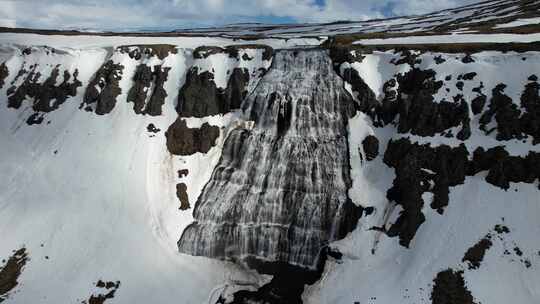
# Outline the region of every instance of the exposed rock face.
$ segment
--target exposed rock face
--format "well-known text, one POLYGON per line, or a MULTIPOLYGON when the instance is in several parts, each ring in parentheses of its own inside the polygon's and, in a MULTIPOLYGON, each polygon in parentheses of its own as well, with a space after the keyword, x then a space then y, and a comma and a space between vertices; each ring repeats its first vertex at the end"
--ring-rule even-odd
POLYGON ((231 58, 238 65, 227 71, 228 80, 225 88, 217 86, 215 78, 218 77, 215 73, 222 73, 222 71, 211 71, 203 70, 197 66, 193 66, 188 72, 186 78, 186 82, 179 92, 179 96, 177 110, 181 117, 201 117, 227 113, 232 110, 239 109, 243 100, 249 90, 253 88, 259 79, 266 71, 265 61, 271 60, 272 49, 255 46, 251 48, 262 52, 262 61, 257 63, 259 67, 253 70, 253 65, 251 71, 247 68, 248 64, 242 64, 254 60, 245 52, 241 52, 240 47, 236 48, 230 47, 224 49, 216 47, 209 47, 199 48, 194 51, 194 57, 202 61, 211 56, 216 56, 216 54, 224 54, 231 58))
POLYGON ((99 69, 94 78, 89 84, 86 90, 82 107, 84 106, 86 111, 95 111, 96 114, 103 115, 111 112, 116 104, 116 98, 122 92, 119 86, 119 82, 122 77, 124 67, 120 64, 116 64, 111 60, 109 60, 99 69))
POLYGON ((186 210, 190 208, 189 200, 187 192, 187 185, 184 183, 180 183, 176 185, 176 194, 181 203, 179 210, 186 210))
POLYGON ((456 148, 443 145, 433 148, 428 144, 422 145, 411 143, 408 139, 390 140, 384 156, 384 163, 396 169, 396 178, 392 187, 387 192, 388 199, 397 203, 402 206, 404 210, 396 221, 386 233, 390 236, 398 236, 402 245, 408 247, 419 226, 424 222, 425 218, 421 211, 424 203, 421 195, 425 192, 432 192, 434 196, 430 206, 442 214, 449 201, 449 187, 455 186, 464 182, 466 176, 471 176, 483 171, 488 171, 486 178, 487 182, 503 189, 508 189, 511 182, 518 182, 533 183, 540 178, 540 153, 530 152, 526 157, 512 156, 502 147, 492 148, 486 151, 481 147, 476 149, 473 154, 472 160, 468 160, 469 153, 463 144, 456 148))
POLYGON ((104 304, 109 299, 113 299, 117 290, 120 286, 120 281, 115 282, 111 281, 105 282, 101 280, 97 280, 96 287, 99 291, 99 293, 91 295, 88 300, 81 302, 83 304, 104 304))
POLYGON ((207 153, 215 144, 216 139, 219 137, 220 131, 218 127, 209 125, 208 123, 204 123, 200 128, 188 128, 186 123, 182 118, 178 118, 168 129, 165 134, 167 141, 167 147, 170 153, 177 155, 191 155, 198 152, 203 153, 207 153))
POLYGON ((501 146, 485 150, 481 147, 477 148, 473 154, 473 159, 468 168, 468 174, 473 175, 481 171, 488 170, 486 181, 491 184, 506 190, 510 187, 510 182, 518 182, 533 183, 540 178, 540 153, 534 152, 530 152, 526 157, 514 156, 510 156, 508 152, 501 146))
POLYGON ((369 135, 362 141, 363 149, 366 155, 366 160, 370 161, 374 159, 378 156, 379 152, 379 143, 378 139, 374 136, 373 135, 369 135))
POLYGON ((404 210, 396 221, 386 233, 390 236, 399 236, 400 242, 403 246, 408 247, 418 228, 426 219, 421 211, 424 203, 422 194, 429 191, 433 193, 433 200, 430 206, 442 214, 449 201, 449 187, 464 183, 468 160, 468 150, 462 145, 457 148, 451 148, 447 146, 440 146, 432 149, 429 144, 423 145, 412 143, 406 138, 394 141, 390 141, 384 156, 384 163, 396 169, 396 177, 392 186, 387 193, 388 199, 402 206, 404 210))
POLYGON ((153 66, 153 69, 145 64, 141 64, 137 66, 134 78, 134 84, 128 93, 127 101, 133 103, 133 109, 136 114, 147 114, 151 116, 157 116, 162 114, 162 107, 165 101, 167 94, 163 86, 167 79, 170 68, 164 68, 160 65, 153 66))
POLYGON ((442 101, 438 103, 434 102, 434 94, 443 86, 441 81, 435 82, 435 72, 431 70, 422 70, 414 68, 410 71, 397 77, 397 81, 399 85, 397 96, 397 113, 399 114, 398 133, 405 133, 410 132, 415 135, 424 136, 432 136, 438 133, 441 133, 450 128, 462 125, 462 130, 457 134, 457 138, 461 140, 467 139, 470 135, 470 131, 468 111, 468 106, 466 102, 462 100, 458 102, 450 102, 442 101))
POLYGON ((349 157, 347 141, 347 122, 353 111, 353 101, 344 88, 343 81, 334 73, 330 59, 324 50, 278 51, 270 69, 244 103, 246 116, 255 123, 253 128, 241 127, 231 131, 224 145, 221 159, 196 203, 194 211, 195 222, 185 230, 178 244, 180 251, 185 253, 238 261, 258 266, 260 273, 280 274, 280 263, 312 270, 318 269, 318 259, 322 249, 329 241, 341 238, 354 227, 361 213, 361 208, 355 207, 347 196, 347 191, 351 184, 349 168, 349 157))
POLYGON ((7 92, 8 98, 8 107, 14 108, 18 109, 27 98, 34 99, 32 107, 35 112, 50 112, 57 109, 71 96, 75 96, 77 88, 83 84, 77 79, 78 73, 76 70, 73 74, 73 80, 70 79, 72 77, 68 71, 64 71, 63 76, 63 80, 57 87, 56 83, 60 73, 58 66, 54 68, 49 76, 44 82, 40 83, 39 80, 41 76, 40 72, 35 72, 36 65, 29 71, 21 70, 24 78, 24 80, 18 87, 14 86, 10 87, 7 92))
POLYGON ((492 246, 491 237, 489 234, 478 242, 470 248, 466 252, 461 262, 468 262, 468 269, 478 269, 480 266, 487 251, 492 246))
POLYGON ((35 64, 30 66, 30 70, 26 70, 24 65, 18 73, 10 88, 7 90, 8 102, 8 107, 18 109, 22 106, 23 102, 27 100, 32 103, 32 108, 34 112, 27 120, 28 125, 39 124, 43 121, 43 113, 51 112, 59 108, 68 98, 76 95, 77 89, 83 84, 77 79, 79 70, 75 70, 72 76, 66 69, 63 73, 61 83, 57 85, 60 74, 59 65, 55 66, 45 80, 40 80, 42 75, 37 70, 39 65, 35 64))
POLYGON ((22 272, 25 265, 28 260, 28 255, 25 248, 20 248, 22 249, 17 250, 0 269, 0 302, 2 302, 8 298, 9 292, 13 290, 18 284, 18 279, 22 272))
POLYGON ((8 77, 9 73, 9 71, 5 63, 1 63, 3 64, 0 64, 0 89, 2 89, 3 88, 5 79, 8 77))
POLYGON ((171 54, 176 54, 178 51, 176 46, 167 44, 154 44, 150 45, 140 45, 122 46, 117 49, 120 53, 126 53, 131 59, 140 60, 144 58, 156 57, 161 60, 165 59, 165 58, 171 54))
POLYGON ((524 91, 521 96, 521 104, 522 112, 516 103, 513 103, 511 98, 504 94, 505 84, 500 84, 493 89, 493 96, 489 103, 488 108, 482 115, 480 119, 481 127, 487 134, 497 130, 496 138, 499 140, 522 139, 528 135, 532 136, 534 140, 533 144, 540 144, 540 104, 539 85, 536 78, 533 74, 529 79, 524 91), (488 127, 492 121, 494 117, 497 127, 488 127))
POLYGON ((466 287, 462 271, 455 271, 451 269, 446 270, 438 273, 434 281, 433 289, 431 294, 432 304, 474 304, 476 303, 470 292, 466 287))
MULTIPOLYGON (((433 136, 444 132, 453 127, 462 126, 461 131, 455 136, 462 141, 470 137, 470 128, 469 107, 463 98, 451 102, 445 101, 435 102, 433 97, 442 86, 444 82, 435 80, 435 70, 424 70, 414 67, 409 71, 403 74, 399 74, 393 79, 384 84, 383 90, 386 94, 380 103, 375 99, 375 95, 354 68, 339 68, 343 62, 352 62, 357 58, 342 54, 343 50, 338 49, 331 52, 336 68, 344 80, 350 84, 357 98, 358 104, 357 109, 367 114, 373 119, 376 126, 383 126, 391 123, 398 119, 398 133, 409 133, 421 136, 433 136)), ((402 58, 393 62, 395 64, 402 64, 407 63, 412 66, 418 62, 417 55, 410 52, 402 52, 402 58)))
POLYGON ((225 90, 216 87, 213 74, 207 71, 200 73, 197 67, 189 70, 186 78, 186 82, 179 94, 178 113, 184 117, 202 117, 226 113, 233 109, 238 109, 246 92, 244 91, 246 83, 249 79, 249 74, 240 69, 234 69, 227 88, 230 90, 225 90), (233 97, 232 91, 236 92, 234 100, 233 97), (237 95, 240 91, 240 96, 237 95))

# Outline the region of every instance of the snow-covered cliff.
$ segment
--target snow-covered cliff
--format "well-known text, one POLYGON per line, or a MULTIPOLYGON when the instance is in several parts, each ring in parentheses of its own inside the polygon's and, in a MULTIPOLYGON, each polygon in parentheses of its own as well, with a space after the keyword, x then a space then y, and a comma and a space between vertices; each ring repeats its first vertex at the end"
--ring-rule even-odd
MULTIPOLYGON (((217 29, 206 37, 159 37, 53 36, 23 33, 0 33, 0 236, 0 302, 13 303, 413 303, 538 303, 540 299, 540 97, 540 51, 533 25, 524 25, 531 33, 505 33, 514 44, 499 40, 501 33, 444 34, 467 42, 458 44, 425 44, 426 33, 441 16, 471 14, 445 25, 445 30, 455 30, 472 21, 477 26, 500 9, 515 13, 501 17, 500 24, 534 18, 523 9, 538 4, 530 0, 514 12, 511 1, 496 1, 428 16, 420 38, 403 33, 410 18, 393 27, 401 36, 391 38, 396 45, 364 43, 365 36, 321 36, 351 24, 317 25, 316 29, 302 26, 302 34, 293 35, 288 28, 251 41, 229 31, 230 39, 217 29)), ((373 28, 385 28, 384 21, 361 24, 373 28)))

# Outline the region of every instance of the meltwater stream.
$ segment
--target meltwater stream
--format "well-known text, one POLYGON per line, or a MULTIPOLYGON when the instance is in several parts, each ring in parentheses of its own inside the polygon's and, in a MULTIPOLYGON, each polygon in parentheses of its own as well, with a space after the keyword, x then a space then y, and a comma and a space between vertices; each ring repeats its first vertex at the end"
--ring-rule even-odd
POLYGON ((349 211, 353 208, 347 192, 351 185, 347 132, 347 120, 353 112, 353 100, 344 88, 343 81, 333 70, 331 60, 325 50, 284 50, 276 52, 271 68, 243 103, 243 109, 246 120, 253 121, 252 128, 241 127, 231 131, 224 145, 222 156, 211 177, 197 201, 194 211, 195 222, 186 229, 178 243, 180 251, 188 254, 244 262, 252 259, 262 262, 279 262, 314 270, 317 266, 320 251, 330 241, 344 237, 358 219, 349 211))

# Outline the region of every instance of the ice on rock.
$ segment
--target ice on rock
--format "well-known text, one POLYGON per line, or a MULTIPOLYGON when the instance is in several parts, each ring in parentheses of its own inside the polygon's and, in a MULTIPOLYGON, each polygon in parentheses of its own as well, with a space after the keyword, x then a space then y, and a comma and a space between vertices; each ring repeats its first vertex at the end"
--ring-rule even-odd
POLYGON ((222 156, 211 177, 197 201, 194 212, 194 222, 184 232, 178 243, 181 252, 193 255, 244 262, 250 259, 266 262, 281 262, 310 269, 316 269, 320 251, 329 242, 343 237, 358 218, 351 219, 353 212, 345 212, 352 204, 347 194, 351 184, 347 135, 347 122, 353 111, 353 102, 341 79, 333 70, 331 60, 325 50, 283 50, 277 52, 269 71, 243 103, 242 107, 245 120, 255 123, 249 128, 243 123, 231 131, 224 145, 222 156))

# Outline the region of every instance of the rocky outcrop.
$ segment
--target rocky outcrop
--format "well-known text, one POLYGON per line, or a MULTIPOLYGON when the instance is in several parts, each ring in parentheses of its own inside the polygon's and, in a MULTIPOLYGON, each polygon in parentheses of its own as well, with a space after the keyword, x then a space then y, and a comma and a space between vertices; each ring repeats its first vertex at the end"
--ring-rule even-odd
POLYGON ((18 109, 22 106, 23 102, 27 100, 32 103, 32 109, 35 113, 30 116, 27 121, 28 124, 40 124, 43 120, 42 113, 50 112, 59 108, 68 98, 76 95, 78 89, 82 84, 78 79, 78 70, 75 70, 72 76, 66 69, 63 73, 61 83, 57 85, 60 74, 60 69, 59 65, 55 66, 48 77, 40 83, 41 73, 37 71, 38 64, 30 66, 30 70, 26 70, 23 66, 19 72, 11 87, 7 90, 8 102, 8 107, 18 109))
POLYGON ((122 46, 117 49, 117 51, 124 54, 128 54, 130 58, 138 61, 144 58, 150 58, 154 56, 161 60, 172 54, 177 54, 178 50, 176 46, 167 44, 154 44, 150 45, 140 45, 122 46))
POLYGON ((514 103, 511 98, 504 94, 505 84, 500 84, 495 87, 488 108, 482 115, 480 119, 481 129, 488 135, 496 129, 497 133, 496 138, 499 140, 523 139, 529 136, 533 137, 533 144, 540 144, 540 99, 539 90, 540 86, 537 81, 537 77, 533 74, 529 79, 521 96, 521 107, 514 103), (496 127, 490 127, 490 123, 495 119, 496 127))
POLYGON ((467 288, 463 276, 463 271, 455 271, 451 269, 447 269, 438 273, 433 282, 433 289, 431 295, 432 304, 476 304, 471 293, 467 288))
POLYGON ((106 282, 99 280, 95 285, 97 292, 93 293, 87 300, 80 302, 83 304, 104 304, 109 299, 113 299, 116 293, 120 286, 120 281, 115 282, 111 281, 106 282))
POLYGON ((121 94, 121 89, 119 86, 119 81, 121 80, 124 67, 122 65, 114 63, 112 60, 109 60, 98 70, 95 76, 89 84, 86 90, 83 103, 81 106, 87 111, 95 111, 96 114, 101 115, 107 114, 111 112, 116 104, 116 97, 121 94))
POLYGON ((246 94, 245 88, 249 78, 249 74, 241 68, 234 69, 226 89, 222 89, 217 87, 214 81, 214 75, 207 71, 200 73, 197 67, 190 69, 186 77, 186 83, 181 89, 179 95, 179 101, 177 111, 183 117, 202 117, 227 113, 234 109, 239 109, 242 101, 246 94))
POLYGON ((418 228, 424 222, 425 218, 421 211, 424 204, 423 193, 428 192, 433 192, 433 200, 430 205, 434 209, 441 215, 449 202, 449 188, 464 183, 465 177, 474 175, 482 171, 488 171, 486 182, 506 190, 510 188, 510 182, 517 182, 533 183, 540 178, 540 153, 530 152, 526 157, 512 156, 501 146, 485 150, 481 147, 476 149, 472 156, 472 160, 468 159, 469 153, 463 144, 456 148, 443 145, 433 148, 428 144, 420 145, 403 138, 398 140, 390 140, 384 156, 384 163, 396 170, 396 177, 391 188, 387 192, 388 199, 402 206, 404 210, 387 232, 390 237, 399 236, 400 242, 403 246, 408 247, 418 228))
POLYGON ((169 152, 175 155, 180 155, 185 156, 194 154, 198 152, 203 153, 207 153, 215 144, 216 139, 220 136, 220 131, 218 127, 209 125, 208 123, 204 123, 200 128, 188 128, 186 123, 182 118, 178 118, 168 129, 165 134, 166 138, 166 144, 169 152))
POLYGON ((18 279, 22 272, 24 267, 28 260, 28 253, 24 247, 14 252, 12 256, 10 256, 6 263, 0 267, 0 302, 2 302, 8 298, 9 294, 19 284, 18 279))
POLYGON ((457 139, 464 140, 470 137, 470 121, 468 113, 468 105, 463 99, 456 102, 446 102, 448 101, 435 102, 433 97, 442 86, 442 81, 435 81, 435 72, 432 70, 421 70, 417 68, 413 68, 412 70, 402 75, 398 75, 397 80, 399 85, 396 100, 399 117, 398 128, 399 133, 410 133, 421 136, 432 136, 436 134, 441 133, 453 127, 462 126, 461 130, 457 135, 457 139))
POLYGON ((540 181, 540 153, 530 151, 526 157, 516 156, 510 156, 508 152, 501 146, 485 150, 481 147, 477 148, 473 154, 473 158, 468 169, 468 175, 474 175, 482 171, 489 171, 485 179, 488 183, 506 190, 510 188, 510 182, 515 182, 534 183, 538 178, 540 181))
POLYGON ((430 147, 429 144, 423 145, 412 143, 407 139, 390 140, 384 156, 384 163, 395 169, 396 177, 391 188, 387 192, 388 199, 395 202, 403 207, 403 211, 387 232, 390 237, 399 236, 400 244, 408 247, 418 228, 425 221, 425 217, 421 210, 424 204, 422 196, 424 192, 432 192, 434 196, 430 206, 442 214, 449 201, 449 187, 464 183, 468 162, 468 152, 464 145, 454 148, 443 145, 435 148, 430 147))
POLYGON ((133 109, 136 114, 147 114, 151 116, 157 116, 162 114, 162 107, 165 102, 167 94, 163 86, 167 79, 170 68, 164 68, 160 65, 153 66, 153 68, 144 64, 138 65, 133 79, 134 83, 132 87, 128 92, 127 101, 133 103, 133 109))
POLYGON ((9 73, 9 71, 5 63, 1 63, 3 64, 0 64, 0 89, 2 89, 3 88, 5 79, 8 77, 9 73))
POLYGON ((483 238, 467 250, 461 262, 468 262, 468 269, 470 270, 479 268, 487 250, 489 250, 493 244, 491 240, 491 235, 488 234, 487 236, 483 238))
POLYGON ((187 192, 187 185, 184 183, 180 183, 176 185, 176 195, 179 200, 181 203, 179 209, 182 210, 186 210, 190 208, 189 200, 187 192))
POLYGON ((237 64, 232 66, 227 72, 228 81, 225 88, 220 87, 216 84, 215 79, 217 71, 211 70, 204 70, 196 64, 188 71, 185 84, 180 90, 178 100, 177 112, 183 117, 202 117, 228 113, 233 110, 239 109, 250 87, 253 87, 259 79, 266 71, 265 61, 269 62, 272 54, 272 49, 268 47, 256 46, 240 46, 223 48, 215 47, 205 47, 197 48, 194 52, 194 58, 204 61, 209 57, 218 54, 224 54, 233 59, 237 64), (241 64, 243 62, 248 62, 254 60, 245 52, 240 51, 247 48, 254 49, 262 53, 262 61, 256 64, 260 64, 255 70, 251 70, 241 64))
POLYGON ((370 161, 374 159, 378 156, 379 152, 379 143, 378 139, 374 136, 372 135, 368 135, 362 142, 363 149, 366 156, 367 161, 370 161))
MULTIPOLYGON (((423 70, 415 66, 419 61, 417 53, 403 51, 400 58, 391 62, 397 65, 408 64, 412 67, 408 72, 396 75, 396 79, 391 79, 383 85, 384 97, 380 102, 375 99, 375 95, 354 68, 341 65, 345 62, 354 62, 359 56, 339 48, 331 51, 335 67, 344 81, 350 84, 357 100, 357 109, 369 115, 373 120, 375 126, 380 127, 393 123, 397 118, 398 132, 422 136, 432 136, 439 134, 464 140, 469 139, 471 132, 470 127, 469 106, 463 98, 457 98, 453 102, 449 101, 434 102, 434 96, 443 85, 443 81, 436 81, 436 73, 432 70, 423 70), (461 130, 456 134, 452 134, 447 131, 451 128, 461 126, 461 130)), ((471 73, 466 79, 474 77, 471 73)))

